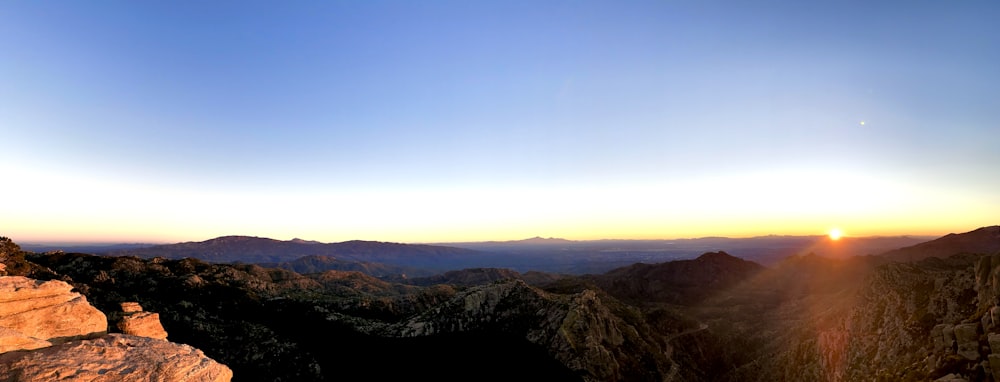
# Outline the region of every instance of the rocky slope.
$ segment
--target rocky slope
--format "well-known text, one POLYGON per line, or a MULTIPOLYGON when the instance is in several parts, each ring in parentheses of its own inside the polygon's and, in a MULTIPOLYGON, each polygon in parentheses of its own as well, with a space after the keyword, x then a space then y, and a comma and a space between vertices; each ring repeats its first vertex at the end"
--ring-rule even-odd
MULTIPOLYGON (((711 324, 728 321, 732 338, 741 338, 748 355, 723 379, 761 381, 802 379, 828 381, 878 380, 883 381, 921 381, 925 380, 986 381, 1000 380, 1000 283, 1000 253, 962 253, 971 247, 957 244, 950 250, 944 250, 936 240, 930 247, 941 253, 961 253, 945 258, 929 257, 916 262, 896 263, 877 256, 836 260, 811 257, 794 258, 740 286, 724 300, 707 300, 700 305, 700 316, 711 324)), ((984 244, 982 235, 991 236, 989 228, 946 238, 946 242, 984 244)))
POLYGON ((73 341, 32 351, 0 354, 0 380, 33 381, 63 380, 105 382, 146 382, 150 381, 173 382, 219 382, 230 381, 234 375, 230 369, 208 358, 200 351, 190 346, 159 340, 121 334, 111 334, 92 340, 73 341))
POLYGON ((905 262, 918 261, 930 257, 944 258, 961 253, 982 254, 990 254, 1000 252, 1000 226, 989 226, 980 228, 969 232, 958 234, 953 233, 934 240, 886 252, 880 256, 894 261, 905 262))
POLYGON ((329 270, 346 271, 356 271, 380 278, 396 277, 400 278, 430 276, 436 272, 420 268, 399 266, 363 261, 351 261, 339 259, 333 256, 312 255, 301 257, 295 260, 276 263, 263 263, 258 265, 268 268, 279 268, 293 271, 300 274, 321 273, 329 270))
POLYGON ((637 310, 612 302, 613 298, 588 289, 574 295, 554 295, 529 286, 520 280, 508 280, 474 288, 460 293, 448 301, 391 327, 386 331, 402 337, 424 336, 463 332, 501 332, 525 338, 531 343, 541 346, 552 356, 586 381, 661 381, 670 368, 662 343, 641 318, 637 310))

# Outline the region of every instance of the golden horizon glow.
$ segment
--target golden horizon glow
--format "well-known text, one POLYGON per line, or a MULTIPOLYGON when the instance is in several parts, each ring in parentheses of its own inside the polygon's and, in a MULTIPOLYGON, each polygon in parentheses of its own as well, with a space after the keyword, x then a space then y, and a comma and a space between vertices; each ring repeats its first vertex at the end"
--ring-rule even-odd
POLYGON ((23 242, 170 242, 199 241, 227 235, 245 235, 284 239, 298 238, 328 242, 367 240, 419 243, 517 240, 538 236, 580 240, 619 239, 653 240, 721 236, 734 238, 773 235, 810 235, 827 230, 831 220, 852 226, 852 236, 937 235, 962 232, 994 224, 999 209, 982 207, 983 196, 959 189, 909 187, 906 183, 866 177, 855 172, 807 170, 759 173, 648 183, 520 186, 488 185, 410 186, 344 189, 318 188, 305 191, 290 189, 264 190, 166 186, 78 176, 52 176, 43 170, 0 165, 1 170, 33 187, 13 187, 3 190, 3 199, 11 201, 0 209, 0 234, 23 242), (943 201, 934 205, 921 203, 931 199, 943 201))

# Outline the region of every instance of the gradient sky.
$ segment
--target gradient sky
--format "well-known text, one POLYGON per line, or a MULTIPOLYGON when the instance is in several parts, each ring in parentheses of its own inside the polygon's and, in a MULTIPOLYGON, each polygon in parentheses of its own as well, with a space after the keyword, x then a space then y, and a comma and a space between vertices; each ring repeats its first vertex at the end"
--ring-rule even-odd
POLYGON ((993 1, 501 1, 209 1, 3 1, 0 9, 0 233, 20 241, 190 241, 230 234, 337 241, 355 239, 412 242, 518 239, 538 235, 573 239, 820 234, 837 225, 848 235, 945 234, 1000 223, 1000 6, 993 1))

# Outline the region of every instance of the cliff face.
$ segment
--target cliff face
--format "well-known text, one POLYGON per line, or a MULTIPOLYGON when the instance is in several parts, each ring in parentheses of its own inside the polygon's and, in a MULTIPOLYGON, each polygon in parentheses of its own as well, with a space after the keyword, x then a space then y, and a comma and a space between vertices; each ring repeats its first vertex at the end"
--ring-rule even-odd
POLYGON ((671 367, 658 336, 652 333, 639 317, 639 312, 620 305, 611 307, 605 303, 610 297, 589 289, 572 295, 554 295, 529 286, 520 280, 508 280, 469 289, 459 294, 450 300, 392 327, 389 332, 402 337, 423 336, 460 332, 495 332, 514 333, 545 349, 554 357, 584 379, 590 381, 622 381, 662 380, 671 367), (630 323, 628 317, 635 318, 630 323))
POLYGON ((762 348, 775 349, 755 361, 760 373, 746 373, 733 379, 769 380, 786 379, 799 374, 813 380, 838 381, 871 380, 893 381, 954 380, 977 381, 1000 381, 1000 322, 1000 309, 997 305, 1000 288, 1000 255, 977 255, 963 254, 944 259, 930 258, 914 263, 891 263, 872 267, 856 289, 846 289, 840 299, 831 296, 818 300, 801 300, 807 309, 799 310, 800 323, 787 326, 762 348))
POLYGON ((228 381, 233 377, 230 369, 208 358, 200 351, 189 346, 153 339, 122 334, 105 335, 107 328, 107 317, 88 303, 85 297, 72 291, 72 286, 62 281, 41 281, 19 276, 0 277, 0 380, 14 380, 35 381, 66 379, 85 381, 228 381))

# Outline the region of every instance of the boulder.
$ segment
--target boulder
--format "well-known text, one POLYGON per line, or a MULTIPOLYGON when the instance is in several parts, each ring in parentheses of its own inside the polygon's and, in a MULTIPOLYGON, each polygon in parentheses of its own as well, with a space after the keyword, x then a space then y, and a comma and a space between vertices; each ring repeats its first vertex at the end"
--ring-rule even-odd
POLYGON ((975 360, 979 359, 979 336, 977 332, 978 324, 962 324, 954 326, 954 333, 958 347, 957 354, 971 360, 975 360))
POLYGON ((229 368, 205 356, 201 351, 190 346, 147 338, 121 334, 110 334, 97 339, 74 341, 28 352, 12 352, 0 355, 0 380, 17 380, 32 381, 57 380, 108 382, 114 381, 131 382, 147 381, 170 382, 199 382, 230 381, 233 374, 229 368))
POLYGON ((128 314, 135 313, 144 311, 138 302, 122 302, 120 305, 123 313, 128 314))
POLYGON ((116 326, 125 334, 158 339, 166 339, 168 334, 164 329, 159 319, 158 313, 147 312, 143 312, 141 306, 136 302, 122 302, 121 306, 124 314, 116 326))
POLYGON ((107 319, 104 314, 89 304, 84 296, 72 291, 72 286, 62 281, 41 281, 19 276, 0 277, 0 326, 18 332, 27 337, 57 343, 72 339, 87 338, 103 335, 107 330, 107 319))

